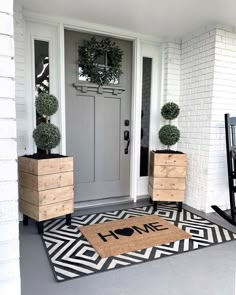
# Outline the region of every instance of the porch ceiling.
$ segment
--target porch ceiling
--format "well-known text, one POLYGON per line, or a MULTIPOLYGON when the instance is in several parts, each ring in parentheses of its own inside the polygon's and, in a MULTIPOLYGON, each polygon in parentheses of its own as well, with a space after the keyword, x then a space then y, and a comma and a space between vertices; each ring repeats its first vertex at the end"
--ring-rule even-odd
POLYGON ((201 26, 216 23, 236 25, 236 19, 235 15, 236 7, 236 0, 117 0, 47 0, 23 0, 24 8, 29 11, 43 14, 68 18, 72 18, 104 25, 112 26, 144 34, 152 35, 159 38, 164 37, 181 37, 191 31, 201 26))

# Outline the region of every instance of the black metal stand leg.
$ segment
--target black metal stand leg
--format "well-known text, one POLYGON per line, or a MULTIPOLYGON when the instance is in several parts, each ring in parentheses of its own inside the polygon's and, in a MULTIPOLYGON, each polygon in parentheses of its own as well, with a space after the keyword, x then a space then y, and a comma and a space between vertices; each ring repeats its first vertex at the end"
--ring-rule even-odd
POLYGON ((156 211, 157 211, 157 201, 153 201, 153 210, 156 211))
POLYGON ((66 217, 66 225, 69 225, 67 226, 71 225, 71 214, 67 214, 66 217))
POLYGON ((149 199, 149 203, 152 204, 153 204, 153 201, 151 197, 149 199))
POLYGON ((23 225, 26 226, 28 225, 28 220, 29 220, 28 216, 27 216, 23 214, 23 225))
POLYGON ((44 230, 43 223, 43 221, 39 221, 41 222, 37 222, 38 233, 41 234, 43 234, 44 230))
POLYGON ((178 212, 182 212, 182 202, 178 202, 178 212))

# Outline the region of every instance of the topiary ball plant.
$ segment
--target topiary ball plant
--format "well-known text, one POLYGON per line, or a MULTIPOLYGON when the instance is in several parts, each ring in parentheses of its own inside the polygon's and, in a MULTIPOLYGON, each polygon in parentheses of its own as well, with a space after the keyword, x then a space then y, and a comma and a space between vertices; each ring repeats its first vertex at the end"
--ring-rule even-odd
POLYGON ((161 111, 161 115, 162 115, 164 119, 168 120, 172 120, 178 117, 180 111, 179 107, 176 103, 172 102, 168 102, 170 103, 166 103, 162 108, 161 111))
POLYGON ((161 143, 167 146, 167 150, 169 150, 171 146, 175 144, 179 141, 180 137, 180 133, 179 129, 175 126, 171 125, 171 120, 176 119, 178 116, 180 111, 179 107, 176 103, 172 102, 168 102, 162 107, 161 112, 162 115, 164 119, 169 120, 169 124, 162 127, 161 128, 159 132, 159 138, 161 143))
POLYGON ((50 154, 52 149, 59 145, 61 137, 59 128, 50 122, 49 120, 51 115, 55 114, 58 109, 58 101, 56 97, 52 95, 44 93, 41 93, 36 99, 35 104, 37 112, 43 117, 45 118, 45 123, 43 122, 38 125, 33 132, 33 137, 36 145, 39 149, 43 150, 47 153, 45 154, 50 154))
POLYGON ((170 125, 166 125, 162 127, 159 132, 159 138, 162 143, 167 146, 171 146, 175 144, 179 141, 180 136, 180 132, 176 126, 170 125))

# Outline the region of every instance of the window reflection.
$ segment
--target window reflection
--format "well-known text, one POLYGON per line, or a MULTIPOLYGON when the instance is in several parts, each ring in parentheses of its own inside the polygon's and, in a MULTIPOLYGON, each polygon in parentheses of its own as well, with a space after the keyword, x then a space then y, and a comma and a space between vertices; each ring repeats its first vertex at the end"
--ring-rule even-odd
MULTIPOLYGON (((35 59, 34 63, 35 67, 35 97, 42 93, 49 93, 50 91, 50 85, 49 64, 49 42, 45 41, 38 40, 34 40, 34 55, 35 59)), ((45 118, 42 116, 36 111, 36 125, 40 124, 41 122, 45 122, 45 118)), ((46 152, 37 148, 37 152, 40 153, 44 153, 46 152)))
POLYGON ((49 93, 49 42, 37 40, 34 41, 35 59, 35 95, 37 96, 41 93, 49 93))
POLYGON ((152 58, 143 57, 143 63, 142 84, 142 101, 141 122, 141 136, 140 157, 140 176, 148 176, 148 170, 149 148, 149 138, 150 108, 151 88, 151 84, 152 62, 152 58))

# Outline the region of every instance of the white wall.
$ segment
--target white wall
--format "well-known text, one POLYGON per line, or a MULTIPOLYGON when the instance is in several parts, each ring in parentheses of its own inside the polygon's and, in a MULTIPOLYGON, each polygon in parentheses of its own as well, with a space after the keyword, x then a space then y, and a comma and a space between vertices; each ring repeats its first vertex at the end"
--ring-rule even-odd
POLYGON ((187 180, 186 203, 200 210, 206 211, 206 201, 208 194, 208 181, 209 173, 208 169, 209 163, 209 155, 211 115, 213 88, 215 49, 215 28, 206 32, 200 31, 182 40, 181 49, 181 73, 180 102, 181 114, 179 118, 179 128, 181 132, 181 140, 177 148, 188 154, 188 167, 187 180))
POLYGON ((17 180, 17 164, 16 159, 17 155, 16 140, 16 125, 15 102, 15 79, 13 25, 13 0, 1 0, 0 5, 0 93, 0 190, 1 194, 0 203, 0 294, 12 294, 10 295, 20 294, 20 283, 19 254, 18 203, 17 180))
POLYGON ((163 102, 170 101, 179 102, 181 112, 177 122, 181 133, 181 139, 178 145, 178 149, 188 154, 188 165, 186 199, 187 204, 203 211, 208 212, 212 211, 211 205, 215 204, 224 209, 229 208, 228 184, 227 175, 225 147, 224 118, 224 114, 229 113, 236 117, 236 29, 229 26, 222 26, 218 25, 203 28, 184 38, 181 42, 168 42, 164 48, 164 57, 163 102), (178 84, 178 75, 180 79, 180 92, 174 84, 178 84), (180 63, 180 67, 176 66, 180 63))
POLYGON ((15 52, 15 60, 16 74, 15 78, 16 98, 16 110, 17 132, 17 149, 18 155, 23 155, 28 153, 28 145, 27 140, 28 136, 27 127, 27 109, 25 97, 25 36, 25 24, 23 15, 22 0, 14 1, 14 30, 15 52))
POLYGON ((215 31, 215 49, 214 72, 214 78, 212 102, 211 114, 210 133, 209 158, 208 169, 208 193, 207 197, 206 210, 209 210, 211 204, 216 204, 224 209, 228 208, 229 200, 226 157, 225 148, 225 141, 224 118, 224 113, 230 113, 231 116, 236 116, 236 28, 218 25, 215 31))

